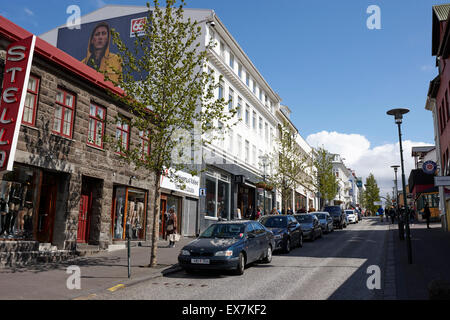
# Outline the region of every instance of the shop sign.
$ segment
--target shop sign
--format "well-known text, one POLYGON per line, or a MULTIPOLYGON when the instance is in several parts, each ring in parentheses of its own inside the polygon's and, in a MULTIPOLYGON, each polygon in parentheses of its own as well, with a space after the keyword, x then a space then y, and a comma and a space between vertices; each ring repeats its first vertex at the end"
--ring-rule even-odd
POLYGON ((168 175, 169 170, 165 170, 165 174, 161 175, 161 188, 163 188, 188 194, 197 197, 199 196, 200 178, 197 176, 192 176, 191 174, 181 171, 174 172, 180 181, 184 181, 183 184, 177 183, 172 181, 171 180, 168 175), (184 183, 185 188, 183 189, 183 185, 184 183))
POLYGON ((425 163, 424 161, 422 168, 424 173, 434 175, 436 171, 437 168, 437 164, 433 161, 426 161, 425 163))
POLYGON ((434 182, 435 186, 450 186, 450 176, 441 176, 437 177, 434 177, 434 182))
POLYGON ((35 45, 36 38, 34 35, 14 43, 10 44, 7 49, 3 87, 3 93, 1 98, 0 111, 0 172, 7 170, 12 171, 23 113, 28 84, 35 45))

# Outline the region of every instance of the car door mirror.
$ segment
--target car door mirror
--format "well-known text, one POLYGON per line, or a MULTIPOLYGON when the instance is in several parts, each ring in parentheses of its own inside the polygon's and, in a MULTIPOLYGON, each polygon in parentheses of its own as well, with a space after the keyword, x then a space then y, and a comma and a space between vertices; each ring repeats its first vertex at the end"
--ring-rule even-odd
POLYGON ((249 239, 255 238, 255 234, 253 233, 248 233, 247 236, 248 240, 249 239))

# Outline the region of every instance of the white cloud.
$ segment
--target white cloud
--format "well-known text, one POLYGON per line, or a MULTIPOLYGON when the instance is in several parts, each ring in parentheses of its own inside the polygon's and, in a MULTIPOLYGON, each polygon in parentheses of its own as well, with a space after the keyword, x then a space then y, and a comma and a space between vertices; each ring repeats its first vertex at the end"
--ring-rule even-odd
MULTIPOLYGON (((394 170, 389 166, 394 165, 400 165, 400 152, 399 143, 386 144, 371 148, 371 145, 367 138, 358 134, 346 134, 335 132, 322 131, 308 136, 306 140, 311 146, 316 147, 322 146, 330 152, 339 154, 345 158, 344 162, 348 168, 355 170, 357 176, 362 177, 364 182, 371 172, 374 176, 380 189, 380 195, 384 196, 388 193, 392 194, 392 188, 394 185, 394 170)), ((410 141, 410 139, 403 142, 403 153, 405 168, 405 173, 406 185, 411 170, 414 168, 414 160, 411 156, 411 147, 418 146, 430 145, 427 143, 410 141)), ((401 170, 398 171, 398 185, 399 191, 402 187, 401 170)))
POLYGON ((29 16, 34 16, 34 12, 27 8, 24 8, 25 13, 29 16))
POLYGON ((427 72, 430 71, 435 70, 436 67, 434 67, 431 65, 423 65, 420 67, 421 71, 427 72))
POLYGON ((97 0, 96 3, 98 8, 101 8, 107 5, 107 3, 105 1, 101 0, 97 0))

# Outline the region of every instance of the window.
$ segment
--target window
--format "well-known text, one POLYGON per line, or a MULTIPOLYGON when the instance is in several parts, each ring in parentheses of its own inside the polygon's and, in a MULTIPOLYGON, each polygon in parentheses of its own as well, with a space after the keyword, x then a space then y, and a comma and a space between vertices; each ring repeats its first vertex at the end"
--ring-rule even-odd
POLYGON ((234 101, 233 103, 234 97, 234 92, 230 87, 229 90, 229 101, 228 108, 230 112, 233 110, 234 106, 234 101))
POLYGON ((219 83, 218 90, 218 98, 219 100, 223 98, 224 96, 224 85, 222 81, 219 83))
POLYGON ((273 145, 273 130, 274 129, 270 128, 270 140, 269 142, 270 144, 271 149, 273 145))
POLYGON ((263 94, 263 92, 260 87, 259 92, 259 100, 262 101, 264 100, 262 100, 263 94))
POLYGON ((36 113, 37 105, 37 101, 39 90, 39 79, 31 75, 30 75, 24 107, 23 117, 22 122, 29 125, 34 126, 35 124, 36 113))
POLYGON ((256 146, 254 145, 252 145, 253 162, 253 166, 254 164, 256 167, 257 163, 257 159, 256 146))
POLYGON ((117 152, 121 153, 121 149, 124 150, 128 150, 129 142, 129 136, 130 130, 128 123, 127 124, 125 117, 123 120, 119 120, 117 123, 116 130, 116 139, 122 142, 121 143, 122 148, 117 148, 117 152))
POLYGON ((223 42, 221 40, 220 43, 220 54, 222 58, 225 58, 225 46, 223 42))
POLYGON ((239 78, 242 78, 242 67, 239 63, 238 65, 238 74, 239 78))
POLYGON ((255 80, 253 80, 253 92, 256 96, 256 88, 257 86, 255 80))
POLYGON ((222 122, 220 121, 218 121, 218 144, 223 150, 224 144, 224 126, 222 122))
POLYGON ((103 148, 103 144, 104 126, 106 111, 105 113, 105 108, 99 106, 91 103, 90 108, 89 121, 88 138, 87 143, 96 147, 103 148))
POLYGON ((245 123, 248 127, 250 125, 249 122, 250 121, 249 118, 250 108, 247 104, 246 106, 245 111, 245 123))
POLYGON ((269 124, 265 123, 265 141, 268 142, 268 125, 269 124))
POLYGON ((69 93, 66 91, 61 89, 57 89, 56 101, 53 128, 53 132, 61 135, 67 137, 71 138, 72 134, 73 126, 73 118, 75 106, 75 99, 74 95, 69 93))
POLYGON ((253 124, 252 122, 253 128, 256 132, 257 130, 257 123, 256 125, 257 118, 256 113, 257 112, 253 111, 253 116, 252 120, 253 124))
POLYGON ((262 117, 259 117, 259 133, 262 137, 263 131, 263 122, 262 117))
POLYGON ((144 158, 149 155, 150 155, 150 131, 148 130, 141 130, 143 131, 139 131, 139 134, 141 146, 141 152, 142 158, 144 158))
POLYGON ((231 129, 229 132, 229 138, 228 151, 231 155, 233 152, 233 132, 231 129))
POLYGON ((230 51, 229 61, 229 65, 233 70, 234 68, 234 56, 230 51))
POLYGON ((250 73, 246 72, 246 85, 249 86, 249 80, 250 82, 249 78, 249 74, 250 73))
POLYGON ((238 119, 242 120, 242 98, 238 96, 237 112, 238 119))
POLYGON ((237 143, 238 147, 237 154, 238 158, 241 158, 242 154, 242 139, 241 135, 238 135, 238 139, 237 143))
POLYGON ((245 162, 248 163, 250 162, 250 149, 249 142, 247 139, 245 142, 245 162))

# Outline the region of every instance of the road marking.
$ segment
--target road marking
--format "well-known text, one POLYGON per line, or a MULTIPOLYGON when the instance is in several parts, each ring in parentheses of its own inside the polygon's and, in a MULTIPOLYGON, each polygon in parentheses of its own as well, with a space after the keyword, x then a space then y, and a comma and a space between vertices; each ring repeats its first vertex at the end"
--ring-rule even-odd
POLYGON ((117 285, 111 288, 107 289, 108 291, 113 292, 114 292, 125 287, 125 285, 124 284, 121 284, 117 285))
POLYGON ((88 300, 97 296, 96 294, 91 294, 87 296, 78 297, 73 299, 74 300, 88 300))

